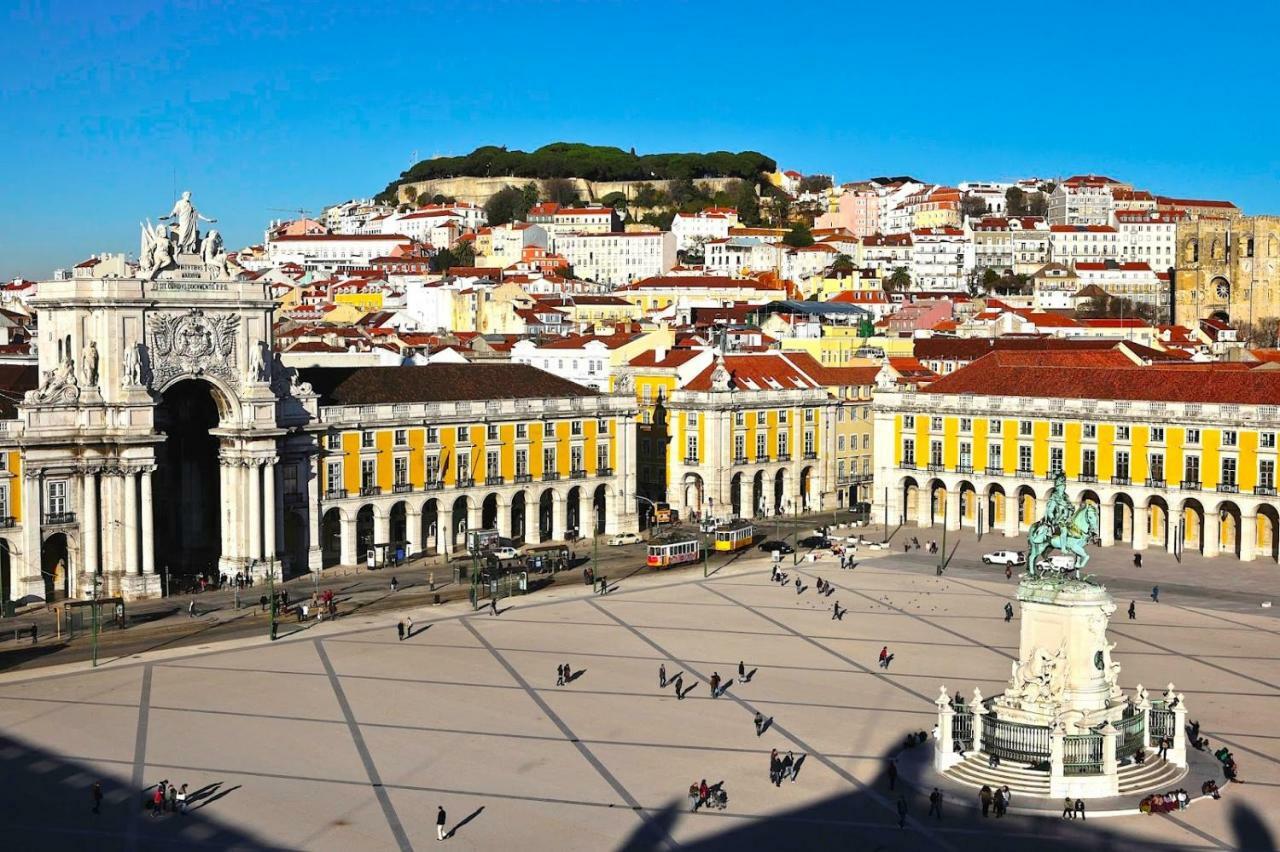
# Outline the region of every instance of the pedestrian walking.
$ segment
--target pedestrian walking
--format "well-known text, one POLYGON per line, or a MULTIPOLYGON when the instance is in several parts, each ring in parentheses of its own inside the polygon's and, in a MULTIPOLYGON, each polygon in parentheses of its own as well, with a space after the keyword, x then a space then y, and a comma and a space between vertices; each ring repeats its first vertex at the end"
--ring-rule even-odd
POLYGON ((678 673, 672 681, 674 688, 674 690, 679 700, 683 700, 684 693, 682 687, 682 673, 678 673))
POLYGON ((707 804, 710 796, 710 789, 705 778, 700 781, 698 790, 699 796, 699 805, 704 806, 707 804))
POLYGON ((398 587, 398 583, 397 579, 394 575, 390 581, 390 590, 392 593, 396 592, 398 587))
POLYGON ((802 588, 801 579, 798 575, 795 579, 795 587, 797 595, 801 594, 802 588))
POLYGON ((765 718, 761 712, 757 711, 754 718, 755 728, 758 737, 762 734, 765 718))
POLYGON ((771 784, 778 786, 780 782, 781 766, 781 760, 778 755, 778 751, 775 747, 771 752, 770 759, 770 772, 769 779, 771 784))
POLYGON ((898 776, 898 771, 895 760, 890 760, 887 772, 889 784, 889 788, 892 792, 895 789, 898 776))
POLYGON ((1005 621, 1006 623, 1010 622, 1013 616, 1014 612, 1012 605, 1007 601, 1004 606, 1005 621))
POLYGON ((1074 801, 1070 796, 1066 796, 1063 803, 1062 819, 1075 819, 1074 805, 1074 801))
POLYGON ((1128 608, 1128 620, 1136 620, 1136 602, 1132 600, 1131 601, 1128 608))
POLYGON ((1167 754, 1170 742, 1168 737, 1161 737, 1159 741, 1158 752, 1158 756, 1160 759, 1167 760, 1167 754))
POLYGON ((1142 553, 1135 553, 1133 559, 1133 563, 1135 567, 1140 568, 1142 567, 1142 553))
POLYGON ((1074 812, 1082 821, 1086 819, 1085 810, 1085 804, 1081 798, 1076 798, 1074 805, 1074 812))
POLYGON ((565 686, 565 668, 563 664, 557 666, 557 679, 556 686, 565 686))
POLYGON ((1011 804, 1011 793, 1008 785, 1004 785, 1000 788, 999 795, 999 807, 997 816, 1002 817, 1007 811, 1011 804))
POLYGON ((153 794, 152 801, 152 816, 156 817, 160 816, 163 810, 165 798, 164 789, 166 783, 162 781, 156 788, 153 794))
POLYGON ((710 679, 711 698, 718 698, 721 679, 717 671, 713 673, 710 679))
POLYGON ((194 597, 192 597, 189 603, 188 612, 190 618, 196 617, 196 602, 194 597))
POLYGON ((1011 579, 1012 575, 1012 566, 1006 563, 1005 569, 1005 573, 1006 579, 1011 579))
POLYGON ((667 684, 667 675, 665 667, 665 663, 661 663, 659 669, 659 676, 660 688, 665 688, 667 684))
POLYGON ((405 638, 406 632, 406 627, 404 621, 400 620, 397 624, 398 640, 402 642, 405 638))
POLYGON ((929 811, 927 815, 935 816, 940 821, 942 817, 941 810, 943 799, 943 794, 936 786, 929 797, 930 805, 929 811))
POLYGON ((699 790, 697 782, 692 782, 687 793, 690 800, 690 806, 691 812, 696 812, 699 805, 699 790))
POLYGON ((746 675, 745 664, 745 660, 740 660, 738 667, 738 674, 739 680, 745 680, 746 675))
POLYGON ((992 790, 989 786, 984 784, 980 790, 979 794, 982 816, 987 819, 992 804, 993 798, 992 790))
POLYGON ((908 812, 908 806, 904 796, 900 795, 897 802, 898 824, 900 829, 905 828, 905 824, 908 812))
POLYGON ((92 813, 96 814, 100 814, 100 808, 103 797, 102 785, 100 781, 95 781, 91 788, 91 795, 93 803, 92 813))
POLYGON ((883 668, 887 668, 888 653, 887 646, 883 646, 881 651, 879 655, 879 666, 883 668))
POLYGON ((1159 586, 1155 585, 1152 589, 1150 596, 1153 602, 1158 603, 1159 601, 1159 586))
POLYGON ((496 596, 490 596, 489 611, 491 616, 495 616, 499 614, 497 606, 497 600, 496 596))
POLYGON ((446 811, 442 806, 438 806, 438 810, 436 818, 437 832, 437 837, 439 841, 443 841, 446 837, 445 832, 445 828, 447 820, 446 811))
POLYGON ((177 806, 177 786, 172 784, 168 786, 166 808, 169 812, 176 812, 177 806))
POLYGON ((781 764, 781 768, 777 785, 780 786, 781 781, 791 775, 793 765, 795 761, 792 752, 789 751, 786 756, 782 758, 781 764))
POLYGON ((188 806, 188 786, 185 782, 181 787, 177 795, 177 806, 179 811, 182 815, 186 815, 188 806))

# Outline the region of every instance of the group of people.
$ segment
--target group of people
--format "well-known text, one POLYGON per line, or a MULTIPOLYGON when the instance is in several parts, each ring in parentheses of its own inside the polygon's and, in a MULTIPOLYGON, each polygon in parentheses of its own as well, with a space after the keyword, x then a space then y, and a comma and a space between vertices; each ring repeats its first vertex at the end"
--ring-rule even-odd
MULTIPOLYGON (((149 805, 153 817, 157 817, 166 812, 186 814, 188 805, 188 790, 185 782, 180 787, 170 784, 167 779, 158 783, 152 793, 149 805)), ((95 792, 95 813, 100 801, 99 795, 95 792)))
MULTIPOLYGON (((983 817, 988 817, 990 811, 994 811, 996 818, 1002 818, 1008 810, 1011 800, 1011 792, 1007 785, 1000 786, 993 788, 987 785, 983 785, 979 792, 979 799, 983 817)), ((1085 808, 1082 801, 1078 803, 1082 819, 1085 808)))
POLYGON ((557 666, 557 677, 556 686, 564 686, 573 680, 573 673, 570 665, 566 662, 557 666))
POLYGON ((1062 818, 1078 819, 1086 820, 1085 802, 1080 798, 1073 799, 1069 796, 1064 798, 1062 818))
POLYGON ((769 779, 776 787, 780 787, 782 781, 789 778, 794 783, 797 779, 801 765, 806 758, 803 754, 797 759, 792 752, 788 751, 785 756, 780 756, 778 749, 774 748, 771 752, 770 759, 770 770, 769 779))
POLYGON ((722 810, 727 806, 728 798, 723 788, 723 781, 713 785, 709 785, 704 777, 700 783, 696 782, 690 785, 688 793, 691 803, 691 811, 696 811, 704 807, 713 807, 722 810))
POLYGON ((1152 794, 1142 799, 1139 806, 1139 811, 1146 814, 1159 813, 1166 813, 1179 810, 1184 810, 1190 802, 1190 798, 1186 790, 1180 788, 1163 794, 1152 794))

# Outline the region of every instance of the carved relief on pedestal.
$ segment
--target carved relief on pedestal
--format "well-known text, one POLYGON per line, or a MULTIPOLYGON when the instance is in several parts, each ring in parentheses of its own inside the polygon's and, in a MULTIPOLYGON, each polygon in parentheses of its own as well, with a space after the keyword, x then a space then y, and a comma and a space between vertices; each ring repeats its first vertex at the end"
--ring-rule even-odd
POLYGON ((163 387, 173 380, 186 375, 195 376, 206 375, 216 377, 230 385, 239 387, 240 377, 236 365, 235 349, 240 319, 235 315, 209 316, 197 308, 184 313, 162 313, 149 316, 150 342, 147 352, 150 357, 151 379, 154 387, 163 387))

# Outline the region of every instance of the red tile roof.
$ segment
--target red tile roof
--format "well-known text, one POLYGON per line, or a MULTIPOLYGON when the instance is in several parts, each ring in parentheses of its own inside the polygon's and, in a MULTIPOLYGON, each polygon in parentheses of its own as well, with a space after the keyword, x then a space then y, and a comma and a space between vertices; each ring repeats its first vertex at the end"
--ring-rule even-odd
MULTIPOLYGON (((791 353, 772 352, 764 354, 730 354, 724 356, 724 363, 731 377, 731 387, 739 391, 812 389, 822 386, 805 373, 787 356, 791 353)), ((695 391, 707 391, 712 389, 711 376, 717 365, 713 362, 687 384, 684 389, 695 391)))

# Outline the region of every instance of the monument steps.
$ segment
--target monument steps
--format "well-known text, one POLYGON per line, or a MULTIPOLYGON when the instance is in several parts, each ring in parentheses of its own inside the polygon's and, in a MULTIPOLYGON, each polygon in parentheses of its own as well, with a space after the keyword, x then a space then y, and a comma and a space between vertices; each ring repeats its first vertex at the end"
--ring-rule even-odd
MULTIPOLYGON (((971 755, 944 773, 948 778, 976 789, 985 784, 993 787, 1007 785, 1012 792, 1048 798, 1050 794, 1050 777, 1047 771, 1032 770, 1026 767, 1003 762, 995 769, 990 768, 986 755, 971 755)), ((1128 764, 1120 766, 1118 774, 1119 794, 1126 795, 1170 788, 1186 774, 1186 769, 1152 756, 1144 765, 1128 764)))
POLYGON ((1127 764, 1119 768, 1118 779, 1120 795, 1166 789, 1182 778, 1187 773, 1187 769, 1151 756, 1143 765, 1127 764))

